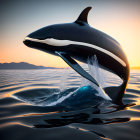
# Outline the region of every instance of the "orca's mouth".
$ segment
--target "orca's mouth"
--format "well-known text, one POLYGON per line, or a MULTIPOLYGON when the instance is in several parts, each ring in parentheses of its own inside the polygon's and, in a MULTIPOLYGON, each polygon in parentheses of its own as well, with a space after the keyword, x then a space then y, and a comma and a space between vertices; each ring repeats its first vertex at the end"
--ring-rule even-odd
POLYGON ((27 46, 33 48, 37 48, 41 46, 41 43, 29 40, 24 40, 23 43, 27 46))
POLYGON ((41 40, 33 38, 27 37, 26 37, 23 42, 26 46, 33 48, 39 49, 44 48, 44 45, 46 47, 48 45, 42 42, 41 41, 41 40))
POLYGON ((43 42, 38 39, 37 39, 26 37, 23 42, 26 46, 31 48, 36 49, 50 53, 54 55, 55 55, 56 48, 49 45, 43 42))

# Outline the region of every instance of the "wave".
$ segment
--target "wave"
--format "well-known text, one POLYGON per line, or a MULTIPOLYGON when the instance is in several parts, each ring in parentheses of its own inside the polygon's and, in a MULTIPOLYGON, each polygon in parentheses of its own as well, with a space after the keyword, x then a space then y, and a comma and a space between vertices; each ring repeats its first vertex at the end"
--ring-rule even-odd
POLYGON ((41 106, 46 107, 55 106, 60 107, 64 109, 68 108, 71 109, 80 109, 92 106, 97 104, 102 101, 102 102, 106 100, 103 97, 99 96, 98 95, 98 91, 92 87, 90 86, 82 86, 84 87, 76 88, 70 88, 63 91, 61 91, 58 89, 53 89, 49 88, 45 89, 36 89, 21 91, 14 94, 13 93, 13 97, 24 102, 26 102, 32 105, 37 106, 41 106))

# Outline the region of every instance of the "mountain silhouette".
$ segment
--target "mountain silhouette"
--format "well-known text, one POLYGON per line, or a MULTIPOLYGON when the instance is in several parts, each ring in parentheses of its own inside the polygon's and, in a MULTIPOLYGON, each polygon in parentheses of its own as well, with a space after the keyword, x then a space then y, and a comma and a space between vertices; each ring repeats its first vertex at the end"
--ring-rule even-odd
POLYGON ((17 63, 11 62, 13 63, 0 63, 0 70, 3 69, 57 69, 53 67, 50 67, 38 66, 24 62, 17 63))

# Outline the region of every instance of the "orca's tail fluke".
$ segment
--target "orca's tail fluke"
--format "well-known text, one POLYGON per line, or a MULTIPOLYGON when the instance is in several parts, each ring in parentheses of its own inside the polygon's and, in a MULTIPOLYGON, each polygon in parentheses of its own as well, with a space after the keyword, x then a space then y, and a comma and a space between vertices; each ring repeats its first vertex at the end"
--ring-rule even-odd
POLYGON ((119 86, 115 86, 109 87, 104 88, 104 90, 109 97, 111 98, 113 103, 121 105, 122 104, 123 104, 122 102, 122 98, 124 94, 126 87, 126 83, 124 82, 123 84, 119 86))

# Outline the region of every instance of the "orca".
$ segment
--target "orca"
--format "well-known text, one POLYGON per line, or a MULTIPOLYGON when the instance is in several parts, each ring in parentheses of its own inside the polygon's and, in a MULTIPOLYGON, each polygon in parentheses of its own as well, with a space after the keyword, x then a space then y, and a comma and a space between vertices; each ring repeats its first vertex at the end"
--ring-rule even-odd
POLYGON ((104 88, 105 93, 103 94, 107 94, 106 98, 110 98, 113 102, 117 104, 121 104, 122 102, 122 98, 125 92, 126 88, 129 78, 130 73, 129 64, 126 56, 122 49, 121 45, 114 39, 108 35, 103 32, 96 29, 92 27, 88 24, 88 14, 92 7, 86 7, 81 13, 75 22, 70 23, 58 24, 50 25, 42 28, 28 35, 23 41, 26 46, 46 52, 60 57, 72 68, 78 73, 85 78, 92 82, 98 87, 102 89, 99 83, 76 62, 75 59, 86 64, 88 59, 95 55, 96 55, 100 67, 113 73, 119 76, 123 81, 123 82, 120 86, 104 88))

